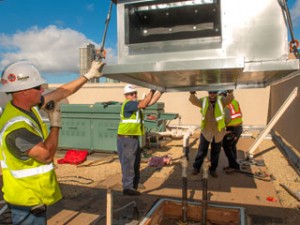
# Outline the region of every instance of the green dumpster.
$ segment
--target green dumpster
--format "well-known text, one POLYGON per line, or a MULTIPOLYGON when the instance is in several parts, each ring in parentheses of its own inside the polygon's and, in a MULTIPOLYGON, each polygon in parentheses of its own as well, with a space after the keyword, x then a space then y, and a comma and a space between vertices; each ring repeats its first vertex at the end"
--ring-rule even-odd
POLYGON ((95 150, 112 151, 117 151, 116 141, 117 139, 117 131, 120 118, 119 114, 121 109, 121 103, 115 102, 112 104, 103 103, 87 104, 65 104, 61 106, 62 127, 59 138, 59 148, 66 148, 85 149, 93 151, 95 150))
POLYGON ((93 109, 93 105, 83 104, 76 104, 66 105, 62 104, 60 107, 61 111, 62 126, 59 137, 59 141, 58 148, 67 148, 86 149, 90 149, 91 145, 91 116, 93 109))
MULTIPOLYGON (((85 149, 89 151, 108 151, 117 152, 117 132, 120 119, 121 103, 117 102, 99 102, 94 104, 65 104, 61 105, 62 127, 59 138, 59 148, 64 149, 85 149)), ((140 138, 141 147, 145 146, 145 135, 140 138)))
POLYGON ((121 103, 119 103, 108 105, 104 103, 95 103, 94 107, 98 113, 93 114, 93 120, 92 118, 93 123, 91 125, 91 130, 93 131, 91 135, 92 139, 92 145, 94 150, 117 151, 117 135, 118 127, 120 119, 121 103))

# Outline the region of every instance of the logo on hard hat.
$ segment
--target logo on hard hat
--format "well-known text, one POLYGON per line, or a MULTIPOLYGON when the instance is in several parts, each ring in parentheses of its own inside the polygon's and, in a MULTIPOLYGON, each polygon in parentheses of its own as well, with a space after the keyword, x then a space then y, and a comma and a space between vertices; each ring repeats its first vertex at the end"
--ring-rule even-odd
POLYGON ((6 84, 9 82, 7 80, 2 78, 1 80, 1 84, 5 85, 6 84))
POLYGON ((20 74, 17 76, 18 80, 27 79, 30 77, 28 75, 20 74))
POLYGON ((16 76, 13 74, 9 74, 7 78, 9 80, 7 81, 14 82, 16 80, 16 76))

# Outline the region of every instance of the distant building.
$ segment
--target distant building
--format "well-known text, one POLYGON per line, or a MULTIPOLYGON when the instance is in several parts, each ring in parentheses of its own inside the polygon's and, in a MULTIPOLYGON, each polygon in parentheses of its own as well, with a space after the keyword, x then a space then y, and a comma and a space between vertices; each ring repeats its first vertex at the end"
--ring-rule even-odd
MULTIPOLYGON (((91 66, 92 61, 96 58, 96 52, 95 45, 88 43, 80 48, 80 76, 81 76, 87 73, 89 70, 91 66)), ((89 81, 91 83, 95 83, 99 82, 99 79, 93 79, 89 81)))
MULTIPOLYGON (((79 49, 80 65, 80 76, 84 75, 85 74, 89 71, 91 67, 92 61, 96 59, 96 57, 100 50, 95 48, 95 45, 89 43, 87 44, 86 44, 79 49)), ((101 79, 101 82, 106 83, 118 83, 119 81, 108 78, 104 78, 105 77, 101 78, 98 78, 90 80, 89 83, 99 83, 101 79)))

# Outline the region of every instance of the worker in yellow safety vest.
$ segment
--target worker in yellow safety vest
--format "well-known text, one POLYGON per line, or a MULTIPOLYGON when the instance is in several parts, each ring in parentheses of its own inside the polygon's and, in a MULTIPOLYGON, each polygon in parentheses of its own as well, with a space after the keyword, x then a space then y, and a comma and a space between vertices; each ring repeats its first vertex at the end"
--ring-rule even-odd
POLYGON ((196 175, 200 172, 204 159, 207 155, 210 144, 211 146, 211 152, 210 156, 211 164, 209 168, 209 174, 213 177, 217 177, 216 169, 217 169, 220 151, 221 151, 222 143, 223 138, 226 133, 225 126, 226 128, 225 120, 225 116, 224 107, 231 102, 234 98, 232 89, 228 91, 228 97, 218 96, 218 91, 212 91, 208 91, 208 96, 199 99, 195 95, 195 91, 191 91, 190 94, 189 101, 194 105, 200 108, 200 111, 202 115, 201 130, 200 141, 194 163, 193 164, 193 170, 192 175, 196 175))
MULTIPOLYGON (((241 135, 243 131, 243 124, 242 113, 239 102, 235 99, 231 102, 231 103, 226 106, 225 110, 230 113, 231 120, 226 126, 226 130, 227 132, 223 139, 222 145, 226 156, 228 161, 228 166, 223 169, 227 173, 231 173, 240 170, 240 166, 238 162, 237 161, 237 148, 236 146, 241 135)), ((226 97, 227 93, 226 92, 222 92, 221 94, 226 97)))
POLYGON ((143 112, 140 110, 154 104, 158 101, 162 94, 162 92, 153 90, 150 91, 142 101, 138 101, 137 96, 137 90, 135 86, 129 84, 124 87, 124 92, 125 100, 122 105, 120 115, 120 121, 118 129, 117 146, 118 153, 121 166, 122 173, 123 195, 136 196, 140 195, 140 192, 138 191, 140 176, 140 170, 141 152, 139 140, 140 136, 144 135, 143 112))
POLYGON ((90 79, 99 77, 103 74, 100 71, 104 64, 100 62, 93 62, 90 71, 84 75, 46 94, 42 95, 44 91, 43 86, 47 82, 42 77, 37 68, 29 61, 23 60, 11 64, 6 67, 2 73, 1 80, 0 92, 11 94, 12 100, 7 103, 0 119, 0 156, 3 180, 3 196, 8 205, 11 210, 12 224, 37 224, 41 225, 47 223, 46 211, 48 206, 53 204, 60 200, 62 196, 56 177, 53 161, 58 144, 59 132, 61 125, 59 102, 63 99, 74 93, 84 84, 90 79), (38 109, 44 109, 48 114, 50 125, 50 129, 48 133, 47 125, 43 121, 38 109))

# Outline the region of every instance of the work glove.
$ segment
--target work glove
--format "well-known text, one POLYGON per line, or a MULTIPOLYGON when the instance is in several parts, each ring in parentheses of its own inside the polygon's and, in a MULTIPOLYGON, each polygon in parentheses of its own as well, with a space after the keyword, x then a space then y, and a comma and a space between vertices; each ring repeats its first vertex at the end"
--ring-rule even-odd
POLYGON ((59 127, 60 129, 61 125, 61 117, 60 104, 56 102, 55 104, 54 102, 54 107, 47 109, 46 107, 45 110, 47 112, 49 119, 50 123, 50 127, 59 127))
POLYGON ((94 78, 98 78, 102 76, 103 75, 102 70, 105 64, 106 63, 104 63, 100 61, 93 61, 90 69, 87 73, 83 75, 88 80, 90 80, 94 78))

